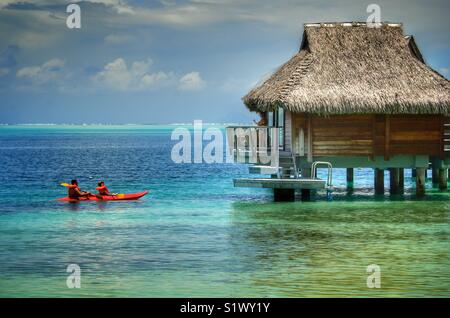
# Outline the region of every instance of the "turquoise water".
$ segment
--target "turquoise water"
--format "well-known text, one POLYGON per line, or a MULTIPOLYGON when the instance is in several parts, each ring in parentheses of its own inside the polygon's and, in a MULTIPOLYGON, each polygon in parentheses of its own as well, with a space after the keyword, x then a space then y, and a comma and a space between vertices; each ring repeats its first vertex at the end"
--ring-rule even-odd
POLYGON ((169 139, 173 126, 0 126, 0 297, 76 297, 80 296, 179 297, 317 297, 332 296, 343 297, 450 296, 449 192, 439 192, 428 182, 428 196, 423 201, 415 198, 409 171, 406 171, 406 194, 402 196, 373 196, 373 171, 360 169, 355 170, 355 191, 350 195, 345 190, 345 170, 334 171, 336 188, 330 201, 324 192, 317 193, 312 202, 274 203, 269 190, 232 188, 232 178, 248 175, 246 166, 230 164, 173 164, 169 153, 176 142, 169 139), (134 192, 148 189, 152 192, 140 201, 120 202, 86 202, 75 204, 57 202, 55 198, 65 196, 65 189, 57 185, 76 177, 84 189, 93 190, 98 179, 105 180, 113 192, 134 192), (371 289, 366 286, 366 269, 371 263, 381 266, 381 289, 371 289), (81 269, 81 289, 69 289, 66 285, 68 264, 78 264, 81 269))

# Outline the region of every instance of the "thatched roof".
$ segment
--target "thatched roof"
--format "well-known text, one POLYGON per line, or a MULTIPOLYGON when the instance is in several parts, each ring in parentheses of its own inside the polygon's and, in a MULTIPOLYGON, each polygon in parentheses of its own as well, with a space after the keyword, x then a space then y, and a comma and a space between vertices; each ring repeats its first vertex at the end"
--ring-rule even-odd
POLYGON ((401 24, 384 23, 378 28, 370 28, 364 23, 331 23, 329 24, 305 24, 300 51, 277 70, 266 80, 249 92, 243 99, 248 108, 253 111, 267 111, 279 106, 294 112, 304 112, 320 114, 377 113, 401 114, 450 114, 450 82, 438 73, 426 65, 412 37, 404 37, 401 24))

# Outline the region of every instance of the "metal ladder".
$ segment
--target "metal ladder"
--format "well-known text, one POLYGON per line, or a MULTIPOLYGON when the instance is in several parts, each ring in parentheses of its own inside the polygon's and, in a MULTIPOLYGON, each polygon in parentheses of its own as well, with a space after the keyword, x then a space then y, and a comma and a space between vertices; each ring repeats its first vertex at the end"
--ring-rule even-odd
POLYGON ((317 179, 316 174, 318 164, 319 165, 324 165, 328 167, 328 171, 326 187, 326 191, 328 200, 332 200, 332 165, 330 162, 320 161, 315 161, 317 162, 313 162, 311 171, 313 180, 314 179, 317 179))
POLYGON ((312 177, 313 179, 317 179, 316 175, 317 167, 317 166, 322 165, 324 165, 328 167, 327 183, 326 184, 327 189, 331 189, 332 187, 332 164, 329 162, 321 161, 317 161, 312 163, 312 177))

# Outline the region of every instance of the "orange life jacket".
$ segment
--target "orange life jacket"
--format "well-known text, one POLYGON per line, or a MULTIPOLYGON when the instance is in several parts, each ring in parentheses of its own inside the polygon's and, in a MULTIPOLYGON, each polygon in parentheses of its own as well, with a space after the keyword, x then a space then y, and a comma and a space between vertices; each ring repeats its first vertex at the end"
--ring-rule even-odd
POLYGON ((108 188, 104 185, 105 186, 97 187, 96 190, 98 190, 100 194, 105 193, 109 193, 109 192, 108 188))

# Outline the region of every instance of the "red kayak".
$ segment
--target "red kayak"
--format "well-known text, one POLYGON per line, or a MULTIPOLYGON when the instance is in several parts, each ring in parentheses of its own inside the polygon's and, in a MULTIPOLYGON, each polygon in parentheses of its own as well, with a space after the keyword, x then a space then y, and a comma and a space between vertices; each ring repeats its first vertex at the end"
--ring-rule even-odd
POLYGON ((59 201, 77 202, 78 201, 108 201, 129 200, 136 200, 146 195, 149 191, 145 191, 136 193, 128 194, 121 194, 106 196, 101 196, 101 198, 98 197, 94 195, 87 197, 82 197, 78 199, 73 199, 68 197, 60 198, 56 199, 59 201))

